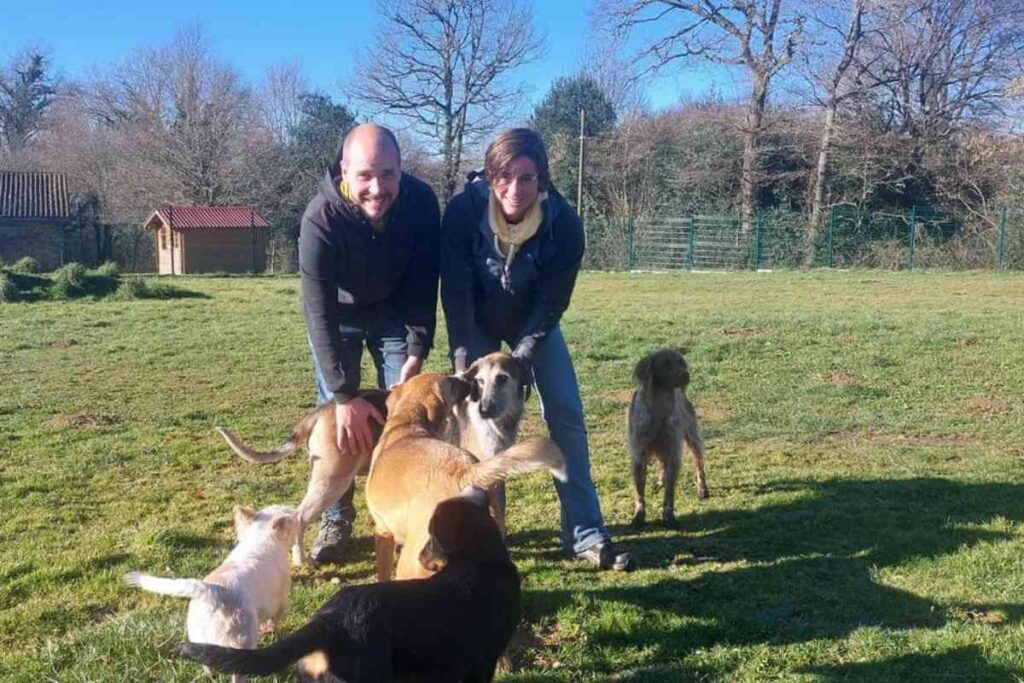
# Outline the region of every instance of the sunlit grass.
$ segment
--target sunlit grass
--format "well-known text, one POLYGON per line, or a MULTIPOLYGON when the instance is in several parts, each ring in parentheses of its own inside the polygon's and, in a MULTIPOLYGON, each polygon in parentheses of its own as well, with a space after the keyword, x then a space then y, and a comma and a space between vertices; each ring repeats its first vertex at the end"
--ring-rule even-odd
MULTIPOLYGON (((557 537, 558 509, 553 486, 541 476, 520 479, 511 486, 509 519, 514 557, 523 575, 527 638, 508 681, 622 680, 1015 681, 1024 669, 1024 400, 1024 278, 1006 273, 815 273, 662 275, 584 274, 564 323, 583 393, 593 449, 593 469, 607 523, 642 567, 630 575, 600 574, 563 558, 557 537), (692 372, 691 398, 699 409, 707 441, 710 499, 696 502, 688 468, 676 503, 684 528, 673 533, 653 526, 639 535, 624 528, 632 512, 623 418, 634 364, 645 351, 664 344, 685 347, 692 372)), ((218 563, 230 546, 232 505, 299 501, 308 468, 302 457, 263 467, 249 466, 230 453, 211 428, 227 425, 258 446, 278 443, 315 400, 295 278, 176 278, 172 284, 206 299, 0 303, 0 639, 0 681, 191 681, 201 678, 201 668, 169 658, 171 646, 183 639, 185 603, 125 588, 119 577, 130 568, 177 576, 200 576, 218 563)), ((370 529, 362 510, 354 563, 339 569, 297 571, 285 633, 302 623, 340 585, 372 579, 370 529)), ((443 331, 427 369, 446 368, 443 331)), ((526 432, 540 431, 534 398, 526 432)))

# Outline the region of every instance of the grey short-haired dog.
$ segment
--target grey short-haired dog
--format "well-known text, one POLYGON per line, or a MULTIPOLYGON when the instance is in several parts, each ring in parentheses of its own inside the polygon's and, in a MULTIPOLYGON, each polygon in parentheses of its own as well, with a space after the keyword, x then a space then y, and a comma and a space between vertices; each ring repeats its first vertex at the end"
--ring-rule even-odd
POLYGON ((665 526, 675 526, 674 509, 674 491, 682 461, 684 441, 689 448, 694 460, 697 497, 703 500, 708 494, 704 464, 704 447, 695 411, 685 392, 689 381, 688 366, 680 350, 667 348, 653 351, 638 362, 634 372, 637 387, 634 391, 630 403, 627 418, 628 445, 630 450, 635 502, 632 527, 642 528, 646 518, 645 494, 646 474, 649 461, 655 458, 661 463, 664 494, 662 517, 665 526))

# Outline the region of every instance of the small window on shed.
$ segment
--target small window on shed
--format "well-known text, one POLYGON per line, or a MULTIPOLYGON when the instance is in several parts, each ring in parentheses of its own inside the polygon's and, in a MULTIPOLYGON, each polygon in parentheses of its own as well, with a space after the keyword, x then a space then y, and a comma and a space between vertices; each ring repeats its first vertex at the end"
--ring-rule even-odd
POLYGON ((160 230, 160 248, 166 251, 167 247, 166 230, 160 230))

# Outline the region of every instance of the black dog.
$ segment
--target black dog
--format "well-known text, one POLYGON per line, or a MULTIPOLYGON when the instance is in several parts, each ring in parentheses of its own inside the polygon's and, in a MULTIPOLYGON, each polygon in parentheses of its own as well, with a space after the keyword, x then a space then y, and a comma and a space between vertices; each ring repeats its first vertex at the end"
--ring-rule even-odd
POLYGON ((379 682, 406 679, 438 682, 491 681, 498 661, 509 642, 520 618, 520 580, 496 525, 488 513, 486 493, 480 489, 468 489, 458 496, 439 503, 430 521, 430 539, 419 558, 426 568, 440 571, 430 578, 345 587, 326 603, 309 622, 291 636, 263 649, 247 650, 191 643, 180 646, 179 653, 221 672, 267 676, 298 660, 300 675, 319 682, 329 673, 347 683, 379 682))

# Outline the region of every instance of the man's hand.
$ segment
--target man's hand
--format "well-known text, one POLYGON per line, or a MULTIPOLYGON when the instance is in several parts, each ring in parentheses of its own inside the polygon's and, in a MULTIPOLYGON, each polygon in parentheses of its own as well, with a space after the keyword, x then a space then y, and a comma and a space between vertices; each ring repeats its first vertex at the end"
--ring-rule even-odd
POLYGON ((342 456, 358 455, 371 452, 373 446, 373 437, 369 420, 374 419, 383 426, 385 420, 378 410, 371 404, 362 398, 357 396, 343 404, 336 404, 335 411, 337 430, 337 444, 342 456))
POLYGON ((391 388, 405 382, 420 373, 423 365, 423 359, 419 357, 409 356, 403 365, 400 371, 400 375, 398 380, 391 388))

